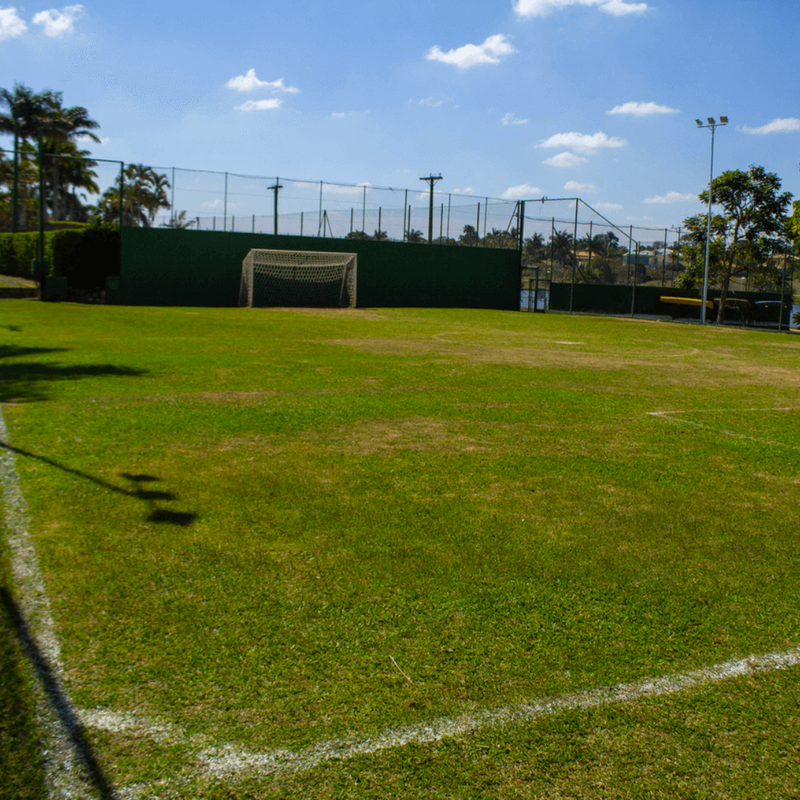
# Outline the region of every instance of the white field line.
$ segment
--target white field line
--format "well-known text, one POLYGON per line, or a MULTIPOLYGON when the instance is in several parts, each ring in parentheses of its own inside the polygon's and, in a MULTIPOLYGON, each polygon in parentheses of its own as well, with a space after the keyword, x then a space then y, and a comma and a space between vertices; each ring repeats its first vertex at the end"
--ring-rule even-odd
MULTIPOLYGON (((477 730, 514 724, 531 724, 542 718, 573 710, 584 710, 616 703, 683 693, 740 677, 767 673, 800 665, 800 646, 785 651, 751 656, 680 674, 645 679, 637 683, 628 683, 482 711, 451 718, 440 718, 421 725, 390 728, 371 737, 328 740, 295 752, 284 749, 261 752, 253 752, 230 744, 222 747, 203 747, 205 737, 188 737, 169 724, 155 723, 135 715, 96 711, 81 712, 85 725, 118 732, 125 730, 162 741, 195 745, 194 757, 202 766, 197 777, 236 778, 244 773, 259 774, 308 771, 328 761, 342 761, 414 744, 433 743, 448 737, 458 737, 477 730)), ((120 796, 135 797, 156 783, 135 785, 121 790, 120 796)), ((162 787, 171 782, 167 780, 156 782, 162 787)))
MULTIPOLYGON (((69 698, 63 688, 63 668, 59 643, 56 633, 49 602, 28 525, 27 506, 22 492, 13 452, 0 445, 0 478, 7 531, 6 537, 9 548, 16 600, 35 647, 49 670, 50 681, 58 686, 62 702, 69 704, 69 698)), ((46 784, 49 798, 82 798, 95 796, 87 786, 81 760, 69 732, 48 698, 43 676, 37 672, 37 717, 47 744, 43 753, 46 784)), ((0 444, 10 444, 8 429, 0 408, 0 444)))
POLYGON ((766 409, 726 409, 679 411, 665 411, 645 412, 649 416, 657 417, 673 422, 703 429, 722 435, 795 450, 800 450, 798 446, 753 436, 717 427, 686 418, 680 415, 707 413, 711 413, 772 412, 789 412, 799 410, 794 407, 779 407, 766 409))

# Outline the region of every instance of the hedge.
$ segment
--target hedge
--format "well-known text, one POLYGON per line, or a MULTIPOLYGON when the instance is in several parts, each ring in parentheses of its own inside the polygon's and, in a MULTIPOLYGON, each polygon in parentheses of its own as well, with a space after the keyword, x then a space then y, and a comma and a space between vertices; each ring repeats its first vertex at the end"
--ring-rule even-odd
MULTIPOLYGON (((78 230, 59 230, 45 232, 45 257, 48 263, 48 275, 68 278, 69 287, 87 289, 105 286, 106 275, 120 275, 120 230, 104 226, 88 226, 78 230)), ((38 245, 38 232, 33 232, 0 234, 0 274, 37 279, 31 272, 31 263, 37 257, 38 245)))

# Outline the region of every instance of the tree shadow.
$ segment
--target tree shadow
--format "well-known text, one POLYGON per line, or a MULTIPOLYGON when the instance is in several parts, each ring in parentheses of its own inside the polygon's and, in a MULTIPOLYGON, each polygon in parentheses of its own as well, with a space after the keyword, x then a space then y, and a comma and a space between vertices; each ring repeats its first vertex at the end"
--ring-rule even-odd
MULTIPOLYGON (((114 798, 113 786, 104 773, 85 734, 81 721, 62 686, 57 675, 39 648, 24 617, 10 592, 4 587, 0 587, 0 603, 3 607, 7 618, 32 666, 41 685, 50 708, 68 738, 86 773, 86 777, 102 798, 114 798)), ((26 724, 32 724, 30 718, 26 724)))
POLYGON ((178 499, 178 495, 169 491, 162 491, 144 488, 144 485, 161 481, 159 477, 141 474, 119 473, 121 477, 133 484, 132 489, 117 485, 98 477, 66 465, 49 458, 0 441, 0 447, 20 456, 31 458, 93 483, 103 488, 144 502, 148 515, 146 520, 157 523, 165 523, 183 527, 191 525, 197 518, 197 513, 174 511, 158 507, 158 502, 171 502, 178 499))
POLYGON ((44 384, 65 380, 73 380, 88 377, 111 376, 138 377, 146 374, 146 370, 108 364, 64 365, 31 361, 11 361, 9 360, 67 351, 68 348, 27 347, 14 345, 1 345, 0 350, 0 402, 29 402, 47 400, 47 395, 44 390, 44 384))

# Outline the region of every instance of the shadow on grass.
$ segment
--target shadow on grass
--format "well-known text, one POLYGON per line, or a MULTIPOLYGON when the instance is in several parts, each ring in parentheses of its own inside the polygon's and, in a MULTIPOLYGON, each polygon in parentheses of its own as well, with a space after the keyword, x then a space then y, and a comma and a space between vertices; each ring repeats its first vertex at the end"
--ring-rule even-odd
POLYGON ((173 511, 157 507, 157 502, 170 502, 177 499, 177 495, 173 492, 148 489, 144 488, 145 484, 160 482, 160 478, 153 476, 140 474, 120 473, 121 477, 132 483, 133 488, 119 486, 80 470, 73 468, 47 457, 33 453, 0 441, 1 447, 16 455, 37 460, 70 474, 93 483, 103 488, 143 502, 148 512, 147 520, 156 523, 165 523, 185 527, 191 525, 197 518, 196 513, 173 511))
POLYGON ((109 376, 137 377, 147 374, 145 370, 107 364, 62 365, 32 361, 10 361, 16 359, 61 352, 65 352, 67 348, 26 347, 13 345, 1 345, 0 350, 0 402, 29 402, 47 400, 47 395, 43 386, 49 383, 65 380, 75 380, 80 378, 109 376))
MULTIPOLYGON (((36 722, 35 701, 24 663, 25 656, 9 614, 3 612, 0 616, 0 743, 0 772, 3 796, 16 798, 20 800, 38 800, 47 795, 41 756, 41 742, 36 722)), ((0 586, 4 598, 8 590, 0 586)))
MULTIPOLYGON (((31 664, 44 691, 47 701, 67 736, 86 772, 91 783, 103 798, 113 798, 113 787, 103 772, 85 735, 80 721, 51 666, 41 652, 10 592, 4 587, 0 587, 0 603, 5 611, 2 627, 5 640, 9 632, 13 632, 31 664)), ((38 738, 35 734, 34 714, 29 704, 21 703, 18 695, 16 702, 16 713, 11 720, 11 735, 16 739, 20 749, 18 753, 4 752, 1 763, 10 757, 11 761, 9 765, 4 764, 3 775, 17 775, 20 791, 16 794, 6 796, 39 798, 46 796, 43 785, 43 772, 38 754, 38 738), (15 771, 9 773, 6 768, 15 771)), ((22 664, 18 663, 17 683, 21 684, 24 679, 20 673, 22 664)), ((3 649, 13 648, 13 642, 2 641, 3 649)), ((4 663, 4 677, 1 686, 6 689, 5 667, 4 663)), ((9 722, 6 716, 3 726, 9 722)))

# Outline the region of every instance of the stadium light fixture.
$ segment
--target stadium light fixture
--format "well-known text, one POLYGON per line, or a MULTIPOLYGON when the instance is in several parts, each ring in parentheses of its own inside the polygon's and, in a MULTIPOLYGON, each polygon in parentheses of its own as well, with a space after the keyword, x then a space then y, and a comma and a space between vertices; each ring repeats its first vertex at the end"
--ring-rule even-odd
POLYGON ((710 173, 708 191, 707 226, 704 265, 703 283, 701 301, 701 324, 706 325, 706 308, 708 283, 710 239, 711 220, 714 146, 714 138, 716 128, 728 124, 728 116, 720 116, 720 122, 716 122, 712 117, 707 118, 708 124, 704 126, 698 118, 696 121, 698 128, 707 128, 711 130, 711 142, 710 173))

